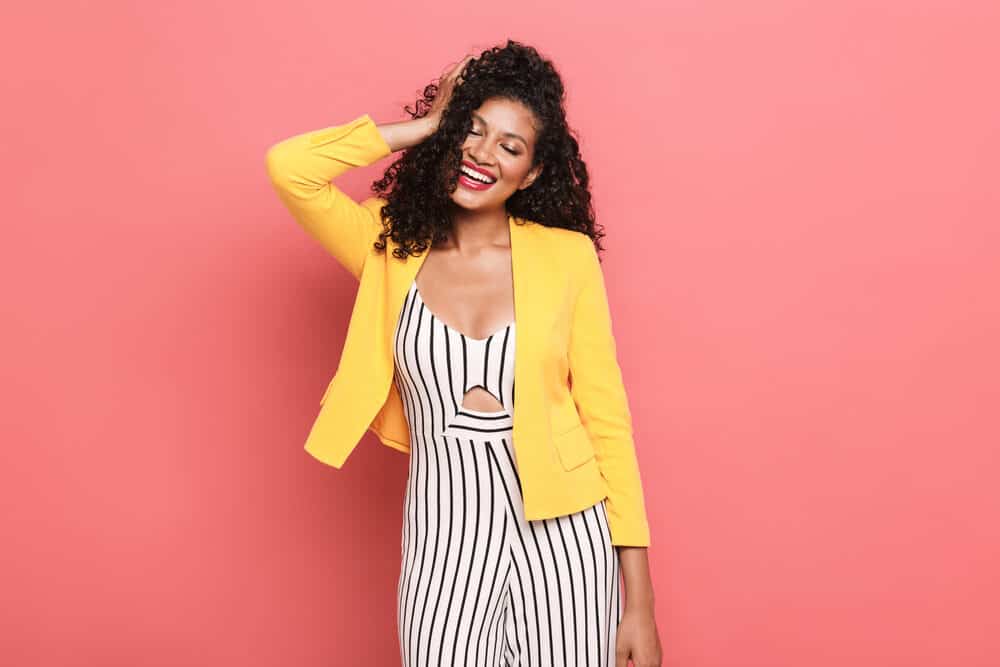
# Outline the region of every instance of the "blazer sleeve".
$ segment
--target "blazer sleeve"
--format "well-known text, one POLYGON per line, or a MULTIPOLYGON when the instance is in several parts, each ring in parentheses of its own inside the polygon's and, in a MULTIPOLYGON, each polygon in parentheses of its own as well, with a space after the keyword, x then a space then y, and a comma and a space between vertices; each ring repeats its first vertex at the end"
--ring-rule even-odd
POLYGON ((382 227, 379 210, 383 201, 372 196, 359 204, 329 181, 353 167, 366 166, 390 154, 391 149, 367 113, 347 123, 294 136, 271 146, 266 153, 266 166, 269 177, 280 198, 297 222, 358 280, 371 247, 382 227))
POLYGON ((598 466, 608 486, 607 510, 612 544, 624 546, 649 546, 650 536, 641 480, 634 446, 631 414, 617 356, 603 274, 593 242, 587 236, 583 275, 574 310, 568 355, 571 383, 571 393, 582 422, 594 447, 598 466))

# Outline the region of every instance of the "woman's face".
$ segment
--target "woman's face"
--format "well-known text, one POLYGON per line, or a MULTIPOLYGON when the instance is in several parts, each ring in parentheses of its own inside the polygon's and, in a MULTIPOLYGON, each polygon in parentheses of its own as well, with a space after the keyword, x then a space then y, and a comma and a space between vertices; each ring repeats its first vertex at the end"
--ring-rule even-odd
POLYGON ((456 189, 451 195, 452 201, 465 210, 489 210, 503 207, 507 199, 518 190, 526 188, 540 175, 542 165, 532 166, 536 137, 534 113, 526 106, 519 102, 501 98, 491 98, 482 104, 472 115, 472 127, 463 145, 463 159, 456 189), (484 175, 489 183, 461 172, 469 170, 484 175))

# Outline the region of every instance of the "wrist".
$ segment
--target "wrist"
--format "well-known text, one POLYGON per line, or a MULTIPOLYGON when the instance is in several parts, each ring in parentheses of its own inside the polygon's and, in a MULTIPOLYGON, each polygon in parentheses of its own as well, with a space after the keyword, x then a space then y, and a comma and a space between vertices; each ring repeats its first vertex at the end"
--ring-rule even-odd
POLYGON ((623 616, 654 620, 655 622, 655 609, 652 604, 632 605, 626 604, 623 610, 623 616))
POLYGON ((425 138, 433 134, 438 128, 440 121, 440 116, 436 113, 429 113, 421 119, 425 138))
POLYGON ((638 613, 647 613, 652 615, 655 609, 655 601, 652 595, 642 595, 634 596, 626 595, 626 598, 624 607, 625 611, 630 611, 638 613))

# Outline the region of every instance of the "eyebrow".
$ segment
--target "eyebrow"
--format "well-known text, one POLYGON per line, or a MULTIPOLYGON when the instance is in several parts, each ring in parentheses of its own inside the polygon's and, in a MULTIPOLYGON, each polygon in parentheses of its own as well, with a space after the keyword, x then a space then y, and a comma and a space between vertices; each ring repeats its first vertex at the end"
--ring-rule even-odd
MULTIPOLYGON (((515 138, 519 140, 527 146, 528 142, 521 136, 515 133, 511 132, 504 132, 502 136, 507 137, 515 138)), ((472 116, 483 124, 489 126, 486 120, 477 113, 473 111, 472 116)))

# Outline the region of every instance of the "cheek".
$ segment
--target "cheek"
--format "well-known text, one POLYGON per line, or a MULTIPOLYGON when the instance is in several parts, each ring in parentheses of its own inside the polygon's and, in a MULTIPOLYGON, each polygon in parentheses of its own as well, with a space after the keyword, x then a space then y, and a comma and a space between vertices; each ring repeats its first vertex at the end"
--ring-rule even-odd
POLYGON ((505 161, 502 166, 505 179, 511 183, 517 184, 523 180, 530 170, 530 161, 526 159, 512 156, 510 159, 505 161))

